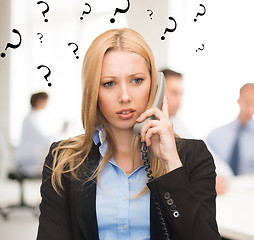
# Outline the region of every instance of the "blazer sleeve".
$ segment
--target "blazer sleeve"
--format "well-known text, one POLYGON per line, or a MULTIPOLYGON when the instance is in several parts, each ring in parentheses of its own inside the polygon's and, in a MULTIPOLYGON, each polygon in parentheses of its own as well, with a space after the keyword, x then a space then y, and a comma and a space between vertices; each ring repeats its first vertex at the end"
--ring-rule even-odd
POLYGON ((183 166, 168 173, 154 180, 148 184, 151 193, 159 204, 163 214, 167 222, 171 228, 170 232, 174 238, 172 239, 183 240, 217 240, 221 239, 218 230, 216 220, 216 208, 215 201, 216 197, 215 184, 215 179, 216 175, 214 162, 211 154, 202 140, 186 140, 183 144, 182 154, 179 155, 183 164, 183 166))
POLYGON ((55 191, 51 183, 51 179, 52 171, 51 169, 53 161, 52 150, 56 147, 57 143, 53 143, 50 148, 49 152, 46 158, 43 169, 41 189, 41 195, 42 199, 40 205, 40 211, 39 224, 37 236, 37 240, 47 240, 45 239, 54 240, 72 240, 71 231, 71 227, 67 201, 66 198, 66 192, 62 190, 62 196, 58 195, 55 191))

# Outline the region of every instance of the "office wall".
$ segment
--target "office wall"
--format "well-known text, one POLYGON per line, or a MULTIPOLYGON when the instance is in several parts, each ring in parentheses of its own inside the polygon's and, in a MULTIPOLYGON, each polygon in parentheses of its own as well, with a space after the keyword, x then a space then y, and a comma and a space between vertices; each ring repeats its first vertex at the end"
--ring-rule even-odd
POLYGON ((170 10, 169 5, 170 1, 158 0, 160 1, 148 0, 140 0, 136 1, 131 1, 131 6, 132 10, 127 14, 127 19, 128 27, 132 28, 141 34, 145 39, 153 50, 155 56, 156 68, 160 69, 166 66, 168 61, 168 53, 170 42, 170 35, 168 32, 165 36, 166 38, 163 42, 160 37, 164 35, 165 28, 170 24, 168 19, 170 10), (150 13, 152 19, 150 19, 150 13), (146 11, 150 9, 151 11, 146 11))
MULTIPOLYGON (((1 63, 0 66, 0 129, 2 132, 5 138, 8 139, 9 135, 9 114, 10 84, 10 80, 9 82, 10 76, 10 58, 11 58, 10 54, 6 54, 6 58, 0 58, 1 63)), ((0 13, 1 17, 0 26, 0 36, 1 34, 0 43, 0 50, 1 54, 3 52, 7 53, 8 49, 4 52, 6 45, 10 40, 10 31, 11 27, 10 22, 10 1, 0 0, 0 13)))
MULTIPOLYGON (((8 166, 9 158, 9 144, 10 114, 10 80, 10 55, 7 53, 5 58, 0 58, 0 180, 5 179, 6 177, 6 170, 8 166)), ((0 0, 0 14, 1 18, 0 25, 0 52, 8 53, 4 50, 6 45, 10 40, 10 36, 9 32, 10 28, 10 1, 0 0)))

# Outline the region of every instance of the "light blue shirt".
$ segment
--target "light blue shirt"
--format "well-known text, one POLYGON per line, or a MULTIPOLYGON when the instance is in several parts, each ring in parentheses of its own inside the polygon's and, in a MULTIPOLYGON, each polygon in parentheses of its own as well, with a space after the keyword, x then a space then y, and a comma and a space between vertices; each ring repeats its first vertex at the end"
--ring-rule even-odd
MULTIPOLYGON (((235 142, 237 131, 239 127, 239 121, 238 119, 228 124, 214 130, 209 134, 205 142, 206 142, 210 151, 215 153, 219 158, 229 164, 231 154, 233 146, 235 142)), ((240 157, 239 168, 239 174, 245 174, 254 173, 254 120, 249 120, 251 121, 247 122, 241 134, 239 145, 239 153, 240 157)))
MULTIPOLYGON (((148 192, 140 198, 134 197, 145 187, 147 180, 146 173, 143 166, 138 168, 128 176, 126 174, 117 164, 112 157, 103 168, 99 177, 99 185, 97 182, 96 199, 96 209, 99 237, 100 240, 119 240, 117 239, 126 240, 146 240, 150 239, 150 192, 148 192)), ((102 157, 106 152, 108 144, 105 138, 105 129, 100 129, 95 132, 93 139, 96 145, 99 141, 102 143, 99 149, 102 157)))

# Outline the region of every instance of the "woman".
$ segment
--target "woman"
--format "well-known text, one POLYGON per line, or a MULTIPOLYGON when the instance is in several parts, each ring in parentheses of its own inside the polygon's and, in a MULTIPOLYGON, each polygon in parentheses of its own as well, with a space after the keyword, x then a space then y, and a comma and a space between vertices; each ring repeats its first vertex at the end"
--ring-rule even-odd
POLYGON ((152 104, 156 90, 156 71, 152 52, 148 45, 138 33, 128 28, 107 31, 96 38, 88 49, 83 63, 82 74, 83 88, 82 111, 82 122, 86 133, 57 143, 52 144, 44 166, 41 190, 42 200, 40 207, 41 212, 37 239, 89 239, 138 239, 213 240, 220 239, 215 218, 215 168, 212 157, 202 141, 181 139, 174 135, 173 127, 168 117, 167 102, 164 97, 162 110, 155 108, 149 109, 152 104), (145 142, 150 149, 149 158, 154 179, 147 184, 148 178, 140 156, 141 142, 145 142), (141 130, 141 138, 134 135, 133 127, 136 122, 140 122, 152 115, 156 116, 157 120, 147 120, 141 130))

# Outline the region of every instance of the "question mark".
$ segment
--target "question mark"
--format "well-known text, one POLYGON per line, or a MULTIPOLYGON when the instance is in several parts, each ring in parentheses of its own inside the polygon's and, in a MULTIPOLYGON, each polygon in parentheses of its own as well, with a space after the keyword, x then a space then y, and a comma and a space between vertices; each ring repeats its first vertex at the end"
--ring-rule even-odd
POLYGON ((37 33, 37 35, 41 35, 40 38, 39 37, 41 44, 42 42, 42 40, 40 40, 44 37, 43 36, 41 33, 37 33))
MULTIPOLYGON (((170 20, 174 21, 175 27, 173 29, 165 28, 164 34, 166 34, 168 32, 174 32, 176 30, 177 26, 177 24, 174 18, 173 17, 169 17, 169 21, 170 20)), ((165 36, 161 36, 161 40, 165 40, 165 36)))
MULTIPOLYGON (((20 39, 19 38, 19 43, 15 45, 10 43, 7 43, 6 47, 5 48, 6 51, 8 48, 14 48, 12 49, 18 48, 21 44, 21 40, 22 42, 21 34, 17 31, 19 30, 13 29, 12 32, 18 34, 20 39)), ((3 58, 7 55, 5 53, 1 53, 1 57, 3 58)))
POLYGON ((203 51, 204 49, 204 44, 202 44, 202 48, 198 48, 196 51, 197 53, 198 50, 203 51))
POLYGON ((153 11, 149 9, 147 10, 148 12, 151 11, 149 15, 151 20, 152 20, 152 17, 151 16, 153 15, 153 11))
POLYGON ((89 14, 91 11, 91 6, 87 3, 84 4, 88 6, 89 6, 90 10, 89 8, 89 11, 85 12, 87 11, 83 11, 82 15, 80 18, 82 21, 83 19, 83 17, 81 17, 85 14, 89 14))
POLYGON ((198 16, 202 16, 206 13, 206 9, 204 5, 200 4, 201 7, 203 7, 204 11, 203 13, 198 13, 196 14, 196 18, 194 20, 196 23, 197 19, 198 16))
MULTIPOLYGON (((46 66, 45 65, 41 65, 36 68, 39 69, 43 67, 47 68, 48 69, 48 73, 43 77, 47 80, 45 81, 49 81, 47 79, 50 75, 51 74, 51 70, 46 66)), ((50 83, 48 83, 49 88, 51 86, 53 85, 50 83)))
MULTIPOLYGON (((76 46, 75 50, 73 51, 75 55, 76 55, 76 51, 78 50, 78 45, 75 43, 68 43, 68 46, 72 45, 72 44, 76 46)), ((76 56, 76 59, 80 59, 78 58, 80 57, 76 56)))
MULTIPOLYGON (((37 3, 38 5, 42 3, 43 3, 47 6, 46 11, 45 9, 42 13, 45 18, 45 14, 49 11, 49 7, 47 3, 43 1, 38 1, 37 3)), ((46 19, 43 21, 48 22, 48 19, 44 18, 46 19)))
MULTIPOLYGON (((114 15, 115 16, 117 12, 121 13, 125 13, 129 10, 130 6, 130 0, 127 0, 128 5, 126 9, 122 9, 116 8, 114 15)), ((114 17, 113 19, 112 17, 110 20, 111 23, 114 23, 115 21, 114 17)))

